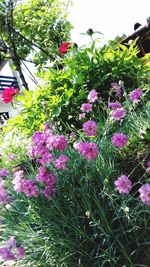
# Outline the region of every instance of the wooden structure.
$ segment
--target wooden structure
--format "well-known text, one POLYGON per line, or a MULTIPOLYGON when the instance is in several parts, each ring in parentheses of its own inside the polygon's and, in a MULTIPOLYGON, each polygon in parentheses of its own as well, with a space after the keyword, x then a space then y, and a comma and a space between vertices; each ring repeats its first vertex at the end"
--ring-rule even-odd
POLYGON ((128 46, 132 40, 134 40, 133 41, 137 39, 137 44, 139 48, 140 51, 139 52, 137 55, 139 57, 143 57, 145 54, 150 53, 150 17, 148 18, 147 19, 147 24, 144 26, 142 26, 138 23, 135 24, 135 30, 133 34, 127 37, 121 41, 121 44, 128 46))

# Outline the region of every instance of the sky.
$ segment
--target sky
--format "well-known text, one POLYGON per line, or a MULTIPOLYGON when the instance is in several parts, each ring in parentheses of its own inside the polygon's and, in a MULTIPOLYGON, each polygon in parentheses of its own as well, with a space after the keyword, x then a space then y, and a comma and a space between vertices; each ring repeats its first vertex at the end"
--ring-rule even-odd
POLYGON ((101 31, 104 35, 98 36, 102 38, 102 42, 107 42, 108 39, 113 39, 118 35, 122 36, 123 34, 130 35, 134 30, 134 25, 137 21, 144 26, 146 23, 146 18, 150 16, 150 0, 116 0, 72 0, 73 6, 68 9, 69 13, 69 18, 72 23, 74 27, 74 30, 72 30, 72 38, 73 42, 78 43, 79 46, 86 45, 89 41, 89 37, 79 34, 84 33, 91 27, 94 31, 101 31))

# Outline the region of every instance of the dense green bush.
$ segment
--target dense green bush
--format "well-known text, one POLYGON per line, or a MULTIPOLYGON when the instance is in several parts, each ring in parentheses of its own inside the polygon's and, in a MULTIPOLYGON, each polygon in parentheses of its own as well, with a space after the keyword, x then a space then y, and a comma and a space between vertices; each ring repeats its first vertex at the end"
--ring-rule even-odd
MULTIPOLYGON (((19 116, 13 118, 7 125, 11 127, 17 126, 21 128, 28 134, 32 134, 34 131, 39 129, 46 121, 50 121, 54 124, 58 126, 60 130, 67 132, 72 131, 72 125, 76 128, 80 128, 81 124, 78 119, 81 104, 86 101, 86 93, 92 89, 96 89, 104 103, 102 105, 106 104, 109 98, 111 100, 115 99, 115 95, 112 90, 111 85, 112 82, 120 83, 120 86, 128 93, 138 86, 142 86, 143 89, 148 84, 150 68, 148 55, 144 58, 140 59, 136 56, 137 50, 133 42, 128 49, 122 45, 118 45, 111 43, 100 48, 97 48, 95 41, 90 47, 81 49, 73 48, 65 55, 63 55, 62 59, 57 59, 52 67, 39 73, 39 77, 44 82, 33 92, 28 92, 23 96, 17 99, 23 103, 23 110, 19 116)), ((103 108, 100 103, 99 109, 103 114, 103 108)), ((10 129, 8 126, 8 132, 10 129)))

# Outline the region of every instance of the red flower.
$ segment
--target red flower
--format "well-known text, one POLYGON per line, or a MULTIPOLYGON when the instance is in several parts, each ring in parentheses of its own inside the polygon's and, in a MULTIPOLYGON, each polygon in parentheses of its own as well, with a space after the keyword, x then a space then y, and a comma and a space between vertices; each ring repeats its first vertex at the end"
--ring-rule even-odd
POLYGON ((67 53, 72 44, 69 42, 64 42, 59 46, 59 50, 60 54, 63 54, 67 53))
POLYGON ((2 95, 1 97, 3 102, 6 104, 12 101, 14 96, 14 95, 18 93, 19 89, 13 87, 9 87, 9 88, 3 90, 2 95))

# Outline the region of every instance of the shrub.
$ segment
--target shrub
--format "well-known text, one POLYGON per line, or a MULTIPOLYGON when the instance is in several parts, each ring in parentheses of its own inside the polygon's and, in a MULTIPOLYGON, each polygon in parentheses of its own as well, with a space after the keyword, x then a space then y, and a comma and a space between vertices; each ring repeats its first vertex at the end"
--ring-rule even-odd
POLYGON ((138 51, 133 42, 128 49, 122 45, 115 45, 111 43, 100 48, 97 48, 94 41, 91 46, 81 49, 77 49, 74 47, 68 51, 67 55, 63 55, 62 59, 57 59, 52 67, 46 70, 39 72, 39 76, 43 82, 34 92, 28 92, 22 97, 18 97, 18 101, 21 101, 23 105, 23 110, 19 116, 13 118, 8 124, 8 126, 13 127, 16 125, 24 130, 27 134, 31 135, 34 131, 39 129, 46 121, 50 121, 54 125, 61 130, 67 132, 72 132, 72 128, 74 127, 78 129, 82 126, 78 119, 81 105, 85 102, 87 93, 94 88, 97 91, 102 101, 99 106, 97 106, 94 112, 97 113, 96 109, 104 115, 103 107, 107 103, 108 99, 111 101, 115 99, 115 88, 113 89, 116 83, 119 83, 120 90, 125 89, 127 94, 128 93, 141 85, 143 89, 148 81, 149 63, 148 56, 140 60, 136 55, 138 51))
MULTIPOLYGON (((99 120, 99 115, 91 111, 85 115, 84 121, 95 118, 98 126, 94 128, 96 132, 96 136, 89 136, 86 131, 79 131, 76 136, 72 135, 68 146, 63 136, 59 136, 46 127, 43 131, 37 132, 33 135, 32 140, 33 144, 30 148, 30 156, 38 163, 34 167, 29 160, 30 168, 26 172, 23 178, 32 181, 37 185, 40 193, 49 179, 49 176, 41 176, 41 164, 45 167, 48 172, 54 172, 57 177, 57 181, 51 185, 56 187, 56 195, 50 194, 48 199, 44 197, 41 193, 35 197, 25 197, 29 189, 24 182, 24 188, 19 189, 20 193, 15 192, 12 187, 11 182, 13 177, 10 174, 10 180, 6 179, 8 184, 8 191, 13 197, 13 203, 2 208, 1 217, 4 223, 1 227, 2 236, 3 240, 7 240, 12 235, 18 238, 18 241, 25 247, 26 257, 17 263, 21 264, 40 267, 59 266, 71 267, 74 266, 90 267, 107 266, 149 266, 149 206, 148 202, 144 202, 140 195, 139 190, 145 184, 149 183, 149 174, 147 170, 147 163, 150 159, 150 145, 147 133, 150 119, 150 102, 145 103, 146 97, 143 92, 137 103, 132 102, 125 90, 121 104, 126 112, 125 116, 119 120, 115 121, 112 116, 112 110, 115 106, 107 107, 109 105, 99 100, 105 108, 105 117, 103 117, 103 121, 99 120), (65 154, 69 159, 64 169, 59 169, 57 164, 53 164, 61 154, 65 154), (123 142, 121 146, 117 147, 115 141, 113 145, 112 138, 116 132, 118 137, 123 133, 127 142, 123 142), (43 164, 42 158, 44 161, 46 153, 50 153, 53 158, 49 163, 43 164), (127 184, 125 183, 118 185, 118 179, 123 176, 126 176, 127 184), (118 186, 124 187, 128 186, 128 190, 124 191, 125 195, 118 191, 118 186), (95 151, 96 151, 95 158, 88 157, 95 151), (39 182, 39 178, 44 179, 44 183, 39 182), (94 145, 91 150, 89 143, 94 145), (95 149, 98 148, 99 154, 95 149)), ((99 102, 94 102, 95 110, 99 102)), ((150 195, 145 195, 148 199, 150 195)))

